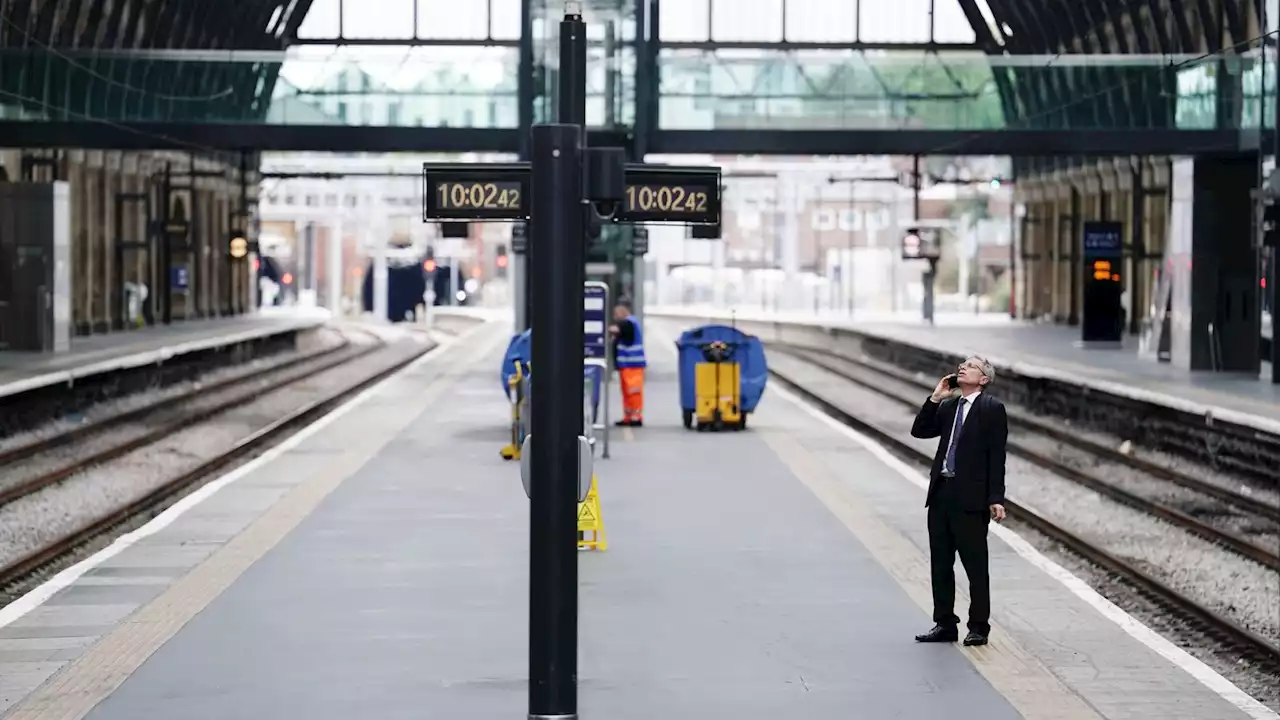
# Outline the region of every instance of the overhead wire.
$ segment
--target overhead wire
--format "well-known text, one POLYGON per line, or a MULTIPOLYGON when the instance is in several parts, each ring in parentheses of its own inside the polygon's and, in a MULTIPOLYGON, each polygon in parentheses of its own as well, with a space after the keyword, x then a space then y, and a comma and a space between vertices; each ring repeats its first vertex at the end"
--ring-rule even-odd
MULTIPOLYGON (((212 94, 198 96, 186 95, 175 95, 137 87, 102 74, 91 67, 76 60, 70 56, 33 35, 10 18, 7 12, 0 8, 0 21, 22 35, 28 42, 35 45, 73 67, 96 79, 118 88, 148 96, 159 100, 190 103, 207 102, 223 99, 232 95, 235 91, 229 87, 212 94)), ((16 48, 3 48, 0 52, 12 50, 16 48)))

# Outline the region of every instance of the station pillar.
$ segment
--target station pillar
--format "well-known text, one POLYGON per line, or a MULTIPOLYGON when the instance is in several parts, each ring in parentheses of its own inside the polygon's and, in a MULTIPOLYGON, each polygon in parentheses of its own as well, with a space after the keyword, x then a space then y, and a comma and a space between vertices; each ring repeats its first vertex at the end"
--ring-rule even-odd
POLYGON ((1242 156, 1187 158, 1174 161, 1172 184, 1172 210, 1168 256, 1173 273, 1172 286, 1171 363, 1185 369, 1248 372, 1258 373, 1260 366, 1259 308, 1261 304, 1258 259, 1254 242, 1252 193, 1258 185, 1256 158, 1242 156))

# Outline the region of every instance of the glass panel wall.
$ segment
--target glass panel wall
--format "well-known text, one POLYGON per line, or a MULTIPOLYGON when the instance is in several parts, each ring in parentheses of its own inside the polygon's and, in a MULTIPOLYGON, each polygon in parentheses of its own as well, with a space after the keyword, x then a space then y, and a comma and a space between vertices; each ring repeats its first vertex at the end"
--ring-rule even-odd
MULTIPOLYGON (((586 124, 590 127, 620 128, 633 126, 635 107, 635 36, 634 3, 627 1, 613 3, 591 3, 585 17, 588 27, 586 124)), ((534 110, 534 123, 554 121, 557 115, 559 68, 559 28, 563 13, 563 0, 534 0, 533 25, 536 92, 534 110)))

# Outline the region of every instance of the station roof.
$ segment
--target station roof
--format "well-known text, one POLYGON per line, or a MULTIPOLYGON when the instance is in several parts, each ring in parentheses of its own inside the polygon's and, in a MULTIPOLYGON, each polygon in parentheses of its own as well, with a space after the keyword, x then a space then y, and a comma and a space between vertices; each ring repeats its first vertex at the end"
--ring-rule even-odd
MULTIPOLYGON (((261 122, 266 116, 280 64, 215 61, 184 63, 139 60, 139 50, 283 50, 294 42, 314 0, 6 0, 0 8, 0 76, 0 103, 22 106, 36 120, 47 110, 63 117, 106 117, 134 120, 261 122), (210 99, 216 99, 218 117, 209 117, 210 99)), ((1170 127, 1169 104, 1160 100, 1169 88, 1132 82, 1117 65, 1057 63, 1053 59, 1074 55, 1206 55, 1247 50, 1262 37, 1260 18, 1265 0, 932 0, 958 4, 974 34, 976 47, 993 56, 1050 56, 1043 66, 1009 64, 994 74, 1008 123, 1030 129, 1109 127, 1170 127), (1150 116, 1131 120, 1121 117, 1130 113, 1150 116)), ((637 0, 590 0, 590 7, 628 7, 637 0)))
POLYGON ((49 110, 59 115, 130 118, 161 115, 169 119, 183 119, 182 104, 198 105, 203 116, 211 98, 226 99, 218 104, 226 114, 225 120, 263 118, 278 65, 241 63, 196 63, 152 62, 148 67, 137 51, 190 50, 281 50, 288 47, 313 0, 41 0, 10 0, 0 4, 0 50, 10 57, 0 59, 0 102, 16 102, 37 117, 49 110), (125 112, 93 112, 98 103, 115 103, 131 106, 125 112))

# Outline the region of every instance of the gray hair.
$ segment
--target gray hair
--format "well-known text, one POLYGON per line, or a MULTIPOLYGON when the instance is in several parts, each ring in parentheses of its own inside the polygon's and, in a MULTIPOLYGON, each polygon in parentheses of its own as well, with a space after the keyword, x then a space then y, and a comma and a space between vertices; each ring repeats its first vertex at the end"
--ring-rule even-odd
POLYGON ((988 384, 994 384, 996 380, 996 370, 993 364, 985 357, 978 355, 973 355, 967 358, 974 361, 984 376, 988 378, 988 384))

